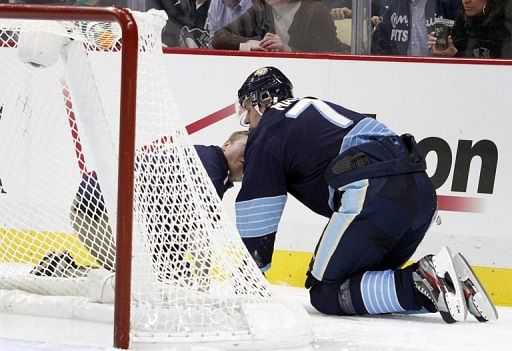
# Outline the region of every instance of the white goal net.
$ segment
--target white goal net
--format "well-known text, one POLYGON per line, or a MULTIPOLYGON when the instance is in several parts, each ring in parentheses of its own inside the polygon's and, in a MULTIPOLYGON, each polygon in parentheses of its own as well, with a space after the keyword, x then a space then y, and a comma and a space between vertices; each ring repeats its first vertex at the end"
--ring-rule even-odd
MULTIPOLYGON (((127 288, 114 285, 116 270, 117 195, 119 191, 117 182, 119 151, 119 120, 121 100, 121 57, 123 41, 119 24, 77 21, 18 20, 0 18, 0 208, 0 309, 1 313, 48 314, 58 317, 91 319, 103 322, 113 322, 114 289, 127 288)), ((275 299, 268 284, 248 253, 214 189, 179 118, 163 62, 160 36, 165 20, 160 13, 134 13, 139 34, 137 81, 132 249, 131 300, 131 335, 133 342, 169 342, 196 341, 225 342, 235 348, 247 341, 245 348, 274 345, 289 346, 307 343, 311 337, 310 325, 304 311, 275 299)))

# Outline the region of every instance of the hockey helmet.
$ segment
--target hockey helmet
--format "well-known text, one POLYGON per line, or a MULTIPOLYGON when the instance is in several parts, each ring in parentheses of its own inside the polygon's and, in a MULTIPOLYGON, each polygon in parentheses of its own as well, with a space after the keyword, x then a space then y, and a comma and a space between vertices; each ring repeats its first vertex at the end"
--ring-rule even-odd
POLYGON ((268 66, 260 68, 249 75, 249 76, 238 91, 238 103, 243 106, 244 102, 247 98, 251 100, 253 106, 272 104, 274 104, 285 99, 293 97, 292 88, 293 90, 293 85, 289 79, 277 68, 268 66))

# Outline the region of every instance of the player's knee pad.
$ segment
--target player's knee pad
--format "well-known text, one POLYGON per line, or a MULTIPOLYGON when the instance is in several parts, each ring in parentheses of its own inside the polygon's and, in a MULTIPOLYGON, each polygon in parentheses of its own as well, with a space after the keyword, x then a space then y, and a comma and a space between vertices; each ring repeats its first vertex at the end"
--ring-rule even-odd
POLYGON ((310 290, 310 300, 313 307, 322 313, 332 315, 350 315, 355 314, 355 312, 350 295, 349 280, 347 280, 341 284, 339 282, 329 283, 320 281, 313 285, 310 290))
POLYGON ((339 289, 338 294, 338 301, 340 305, 341 310, 342 310, 344 315, 352 315, 356 313, 355 309, 353 305, 350 290, 350 279, 348 279, 342 283, 339 289))

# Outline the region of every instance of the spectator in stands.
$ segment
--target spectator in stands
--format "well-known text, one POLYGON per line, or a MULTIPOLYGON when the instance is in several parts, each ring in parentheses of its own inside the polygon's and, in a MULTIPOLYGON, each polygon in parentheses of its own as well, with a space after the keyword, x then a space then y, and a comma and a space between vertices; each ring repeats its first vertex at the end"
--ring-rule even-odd
POLYGON ((228 49, 250 51, 290 52, 294 51, 315 52, 349 52, 338 39, 334 23, 325 4, 320 0, 254 0, 253 6, 234 21, 216 32, 213 38, 213 47, 217 49, 228 49))
POLYGON ((162 10, 165 10, 168 16, 168 20, 162 36, 163 44, 172 47, 180 46, 180 34, 184 26, 190 29, 197 28, 204 29, 206 20, 206 15, 210 4, 210 0, 178 0, 174 1, 160 0, 148 0, 147 9, 154 8, 162 10))
POLYGON ((252 6, 252 0, 212 0, 210 7, 208 11, 208 15, 207 19, 209 32, 212 36, 221 28, 227 25, 233 21, 246 11, 252 6))
POLYGON ((374 29, 372 36, 371 49, 371 53, 381 55, 424 56, 429 56, 429 51, 427 46, 428 36, 433 30, 433 25, 436 18, 455 19, 460 10, 460 0, 384 0, 379 14, 380 20, 374 29))
POLYGON ((207 22, 208 12, 211 5, 211 0, 196 0, 194 6, 194 1, 191 2, 190 13, 190 23, 183 26, 180 32, 179 44, 184 47, 199 48, 207 48, 211 47, 211 36, 207 28, 207 22))
POLYGON ((504 0, 462 0, 463 11, 456 19, 452 33, 448 40, 448 47, 444 50, 439 50, 435 48, 436 38, 432 35, 429 36, 428 47, 433 56, 437 56, 481 58, 493 58, 512 57, 510 50, 511 37, 510 26, 507 28, 505 17, 505 8, 506 4, 504 0))
MULTIPOLYGON (((352 17, 352 0, 324 0, 324 2, 329 10, 330 10, 331 16, 334 20, 341 20, 352 17)), ((381 0, 373 0, 371 4, 371 14, 376 16, 379 12, 381 0)))
POLYGON ((352 7, 352 0, 324 0, 325 4, 330 11, 331 16, 333 20, 342 20, 346 18, 350 18, 352 14, 351 5, 352 7))
MULTIPOLYGON (((175 47, 178 46, 187 46, 184 41, 188 38, 194 43, 194 47, 201 46, 197 42, 204 39, 201 35, 204 30, 209 6, 211 0, 177 0, 173 1, 159 0, 143 0, 139 1, 127 0, 61 0, 64 1, 69 1, 73 4, 84 6, 114 6, 125 7, 139 11, 146 11, 153 8, 159 10, 163 10, 167 13, 168 19, 162 34, 162 41, 165 46, 175 47)), ((211 40, 208 36, 205 41, 208 42, 204 45, 208 45, 211 40)), ((30 0, 33 1, 45 1, 43 0, 30 0)))
POLYGON ((195 6, 192 6, 192 16, 194 19, 194 24, 193 24, 195 28, 200 28, 205 29, 206 27, 206 23, 208 15, 208 12, 211 5, 211 0, 196 0, 195 2, 195 6))

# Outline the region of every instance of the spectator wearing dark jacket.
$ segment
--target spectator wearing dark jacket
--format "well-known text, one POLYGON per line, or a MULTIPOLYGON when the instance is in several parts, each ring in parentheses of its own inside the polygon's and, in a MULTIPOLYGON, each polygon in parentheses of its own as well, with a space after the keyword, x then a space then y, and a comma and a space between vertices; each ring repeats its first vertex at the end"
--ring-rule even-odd
POLYGON ((505 13, 506 2, 503 0, 463 0, 462 4, 464 8, 462 13, 457 18, 455 22, 451 37, 448 40, 448 47, 444 50, 440 50, 435 47, 436 38, 433 36, 429 36, 429 48, 433 56, 439 56, 475 58, 512 58, 512 53, 510 52, 511 40, 511 30, 507 23, 505 13))
POLYGON ((382 55, 421 56, 428 55, 427 40, 428 42, 428 34, 433 31, 433 25, 436 18, 455 19, 460 10, 460 0, 383 0, 381 10, 379 16, 382 18, 375 28, 372 37, 371 49, 371 54, 382 55))
POLYGON ((167 23, 163 31, 162 40, 164 44, 171 47, 175 47, 180 45, 180 34, 183 27, 204 29, 208 8, 210 4, 210 0, 199 3, 194 0, 148 0, 147 8, 154 8, 165 11, 167 13, 168 17, 167 23))

